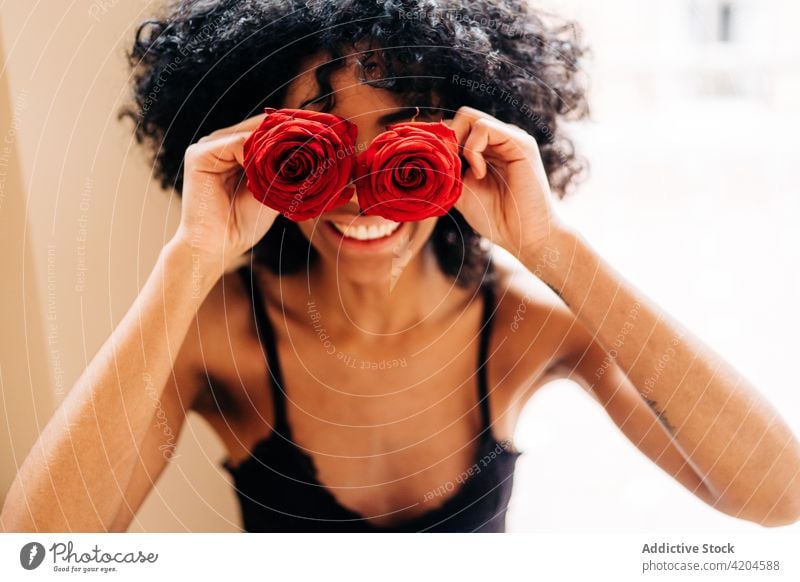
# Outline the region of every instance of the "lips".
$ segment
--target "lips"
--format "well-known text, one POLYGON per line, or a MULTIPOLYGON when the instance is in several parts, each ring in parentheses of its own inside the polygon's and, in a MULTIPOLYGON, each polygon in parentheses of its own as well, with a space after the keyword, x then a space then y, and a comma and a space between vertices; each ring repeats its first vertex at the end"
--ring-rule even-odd
POLYGON ((377 240, 389 236, 399 228, 401 223, 387 220, 379 223, 367 224, 354 224, 345 222, 333 221, 328 222, 344 237, 364 241, 377 240))
POLYGON ((321 225, 339 252, 366 253, 370 255, 391 252, 413 223, 395 222, 390 220, 359 217, 355 218, 345 215, 335 215, 330 218, 323 220, 321 225))

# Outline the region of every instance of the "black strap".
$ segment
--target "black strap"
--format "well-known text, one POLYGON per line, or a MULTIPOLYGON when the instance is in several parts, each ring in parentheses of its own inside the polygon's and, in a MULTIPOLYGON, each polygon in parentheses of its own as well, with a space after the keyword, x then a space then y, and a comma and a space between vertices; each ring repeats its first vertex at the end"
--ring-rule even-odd
MULTIPOLYGON (((291 432, 287 420, 285 396, 281 369, 276 347, 275 333, 269 319, 259 282, 253 271, 247 264, 238 269, 244 286, 249 293, 256 322, 257 334, 267 354, 267 365, 270 378, 270 388, 272 395, 275 418, 275 431, 288 437, 291 432)), ((488 365, 488 352, 494 309, 494 285, 489 281, 482 284, 483 304, 479 342, 479 350, 477 366, 478 384, 478 397, 481 414, 482 433, 489 434, 491 424, 487 371, 488 365)))
POLYGON ((488 380, 487 375, 489 342, 491 334, 491 325, 493 320, 494 304, 494 290, 492 281, 487 281, 482 284, 483 294, 483 307, 480 334, 478 365, 478 395, 481 412, 482 433, 488 435, 491 427, 491 421, 488 390, 488 380))
POLYGON ((267 354, 267 367, 270 380, 270 388, 272 396, 275 420, 274 431, 289 439, 290 431, 287 420, 285 396, 281 369, 276 346, 276 337, 267 313, 263 295, 257 276, 249 265, 244 265, 238 271, 242 279, 245 289, 248 290, 256 322, 257 334, 267 354))

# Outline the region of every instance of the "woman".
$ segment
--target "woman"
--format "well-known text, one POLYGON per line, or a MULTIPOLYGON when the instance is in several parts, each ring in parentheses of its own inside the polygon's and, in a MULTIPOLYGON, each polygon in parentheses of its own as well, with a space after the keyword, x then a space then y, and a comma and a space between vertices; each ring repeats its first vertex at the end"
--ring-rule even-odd
POLYGON ((800 444, 778 415, 745 379, 615 272, 580 235, 553 212, 551 195, 563 195, 583 167, 561 131, 564 117, 582 118, 587 109, 577 67, 583 53, 574 27, 534 13, 521 1, 430 2, 357 0, 298 3, 223 0, 215 3, 180 2, 170 13, 141 27, 131 57, 136 70, 134 117, 138 139, 153 143, 161 182, 183 194, 181 223, 128 314, 83 373, 25 461, 7 499, 1 519, 5 530, 125 530, 169 459, 188 410, 197 411, 211 424, 229 451, 223 463, 237 487, 245 530, 254 531, 503 531, 516 458, 513 436, 519 413, 538 388, 556 378, 571 378, 592 394, 629 439, 670 475, 717 510, 768 526, 787 524, 800 519, 800 444), (357 198, 316 218, 293 223, 255 200, 242 179, 243 143, 262 120, 264 106, 327 111, 355 123, 362 150, 391 123, 408 119, 443 120, 455 133, 467 165, 462 196, 448 216, 399 223, 361 214, 357 198), (493 264, 485 240, 512 252, 526 270, 522 274, 493 264))

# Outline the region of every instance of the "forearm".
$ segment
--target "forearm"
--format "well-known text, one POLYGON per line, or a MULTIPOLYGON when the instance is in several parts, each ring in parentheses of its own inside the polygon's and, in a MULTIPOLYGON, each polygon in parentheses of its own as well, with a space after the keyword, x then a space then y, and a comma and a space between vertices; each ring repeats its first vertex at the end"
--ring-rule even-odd
POLYGON ((178 352, 199 306, 217 278, 211 270, 194 263, 185 245, 170 243, 163 250, 155 267, 133 305, 78 379, 43 431, 22 466, 7 496, 0 521, 1 528, 11 531, 102 531, 107 529, 123 501, 124 486, 131 475, 141 442, 154 413, 153 398, 160 398, 178 352))
POLYGON ((626 281, 597 254, 580 236, 566 228, 558 228, 549 238, 545 250, 534 256, 524 256, 521 260, 560 296, 620 367, 670 431, 689 462, 715 495, 720 508, 757 521, 775 521, 777 515, 797 518, 800 513, 800 445, 790 429, 764 398, 733 368, 626 281))

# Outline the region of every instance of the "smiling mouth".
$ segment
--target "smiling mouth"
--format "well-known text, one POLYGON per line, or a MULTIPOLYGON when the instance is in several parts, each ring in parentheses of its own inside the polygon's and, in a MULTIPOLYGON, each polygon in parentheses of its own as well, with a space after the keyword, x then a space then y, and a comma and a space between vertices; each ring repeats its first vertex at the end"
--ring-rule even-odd
POLYGON ((378 224, 364 225, 357 225, 334 221, 327 221, 341 236, 347 239, 363 241, 374 241, 390 237, 401 225, 401 223, 387 220, 378 224))

